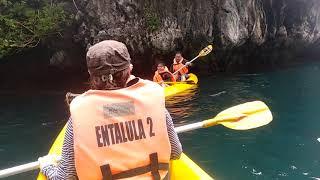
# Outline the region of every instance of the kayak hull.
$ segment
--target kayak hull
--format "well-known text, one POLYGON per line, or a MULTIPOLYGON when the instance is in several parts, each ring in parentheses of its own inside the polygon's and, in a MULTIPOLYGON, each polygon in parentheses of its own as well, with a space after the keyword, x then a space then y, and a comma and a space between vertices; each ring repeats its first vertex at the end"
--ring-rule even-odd
POLYGON ((179 160, 171 160, 170 163, 170 180, 185 180, 189 179, 196 180, 213 180, 213 178, 209 175, 194 162, 186 155, 183 152, 179 160))
POLYGON ((191 73, 190 72, 188 80, 185 82, 179 82, 175 83, 172 85, 164 88, 165 96, 165 97, 169 97, 185 91, 196 87, 198 82, 198 79, 196 75, 191 73))

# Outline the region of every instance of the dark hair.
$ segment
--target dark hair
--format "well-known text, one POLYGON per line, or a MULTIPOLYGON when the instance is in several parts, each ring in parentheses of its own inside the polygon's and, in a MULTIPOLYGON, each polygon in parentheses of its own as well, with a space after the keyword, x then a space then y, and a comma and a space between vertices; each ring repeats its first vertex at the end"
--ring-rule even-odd
POLYGON ((120 89, 126 87, 127 80, 129 79, 130 75, 130 68, 128 68, 124 70, 113 74, 113 79, 111 80, 108 79, 105 81, 102 80, 102 76, 90 76, 90 81, 91 87, 92 89, 101 90, 111 90, 120 89))
POLYGON ((165 63, 161 62, 158 62, 157 65, 158 67, 160 65, 165 66, 165 63))
POLYGON ((182 55, 182 52, 180 51, 176 51, 175 54, 179 54, 182 55))

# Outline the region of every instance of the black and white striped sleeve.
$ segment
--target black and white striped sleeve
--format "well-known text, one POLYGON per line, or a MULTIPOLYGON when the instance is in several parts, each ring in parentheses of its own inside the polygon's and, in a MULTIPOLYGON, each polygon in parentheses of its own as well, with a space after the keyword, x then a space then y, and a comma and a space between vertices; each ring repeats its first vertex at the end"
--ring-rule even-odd
POLYGON ((64 180, 77 179, 77 175, 75 167, 74 154, 74 149, 73 132, 73 128, 71 118, 67 123, 67 127, 66 131, 63 145, 62 150, 62 157, 57 167, 53 165, 47 166, 42 169, 42 173, 46 176, 48 180, 64 180))
POLYGON ((168 134, 170 142, 171 148, 171 155, 170 159, 179 159, 182 152, 182 147, 179 139, 177 134, 174 129, 174 126, 171 115, 169 113, 167 110, 165 110, 166 120, 168 134))

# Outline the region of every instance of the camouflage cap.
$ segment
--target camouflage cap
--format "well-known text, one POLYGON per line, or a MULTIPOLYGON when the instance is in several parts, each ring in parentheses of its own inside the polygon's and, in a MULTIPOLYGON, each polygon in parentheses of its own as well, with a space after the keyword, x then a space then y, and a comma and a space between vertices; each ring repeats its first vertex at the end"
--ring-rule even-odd
POLYGON ((111 40, 106 40, 96 44, 89 48, 89 49, 86 56, 87 65, 90 75, 101 76, 99 75, 113 74, 124 70, 130 66, 131 60, 129 53, 126 46, 122 43, 117 41, 111 40))

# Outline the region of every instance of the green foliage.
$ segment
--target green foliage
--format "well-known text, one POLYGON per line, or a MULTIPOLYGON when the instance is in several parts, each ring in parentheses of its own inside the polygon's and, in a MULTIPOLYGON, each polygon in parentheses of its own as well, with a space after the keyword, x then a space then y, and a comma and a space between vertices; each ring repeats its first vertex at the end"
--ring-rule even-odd
POLYGON ((40 41, 50 36, 58 35, 62 31, 62 27, 68 22, 67 17, 63 9, 62 4, 54 3, 48 0, 0 0, 0 58, 9 54, 26 48, 30 48, 34 47, 38 45, 40 41))
POLYGON ((144 15, 146 22, 148 30, 152 32, 157 30, 160 26, 160 19, 155 12, 152 11, 151 8, 145 8, 144 11, 144 15))

